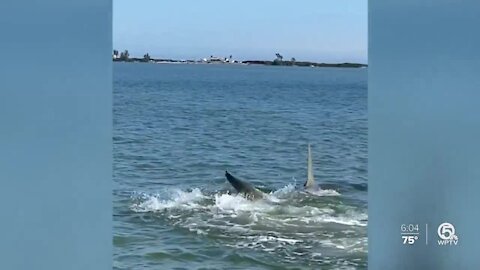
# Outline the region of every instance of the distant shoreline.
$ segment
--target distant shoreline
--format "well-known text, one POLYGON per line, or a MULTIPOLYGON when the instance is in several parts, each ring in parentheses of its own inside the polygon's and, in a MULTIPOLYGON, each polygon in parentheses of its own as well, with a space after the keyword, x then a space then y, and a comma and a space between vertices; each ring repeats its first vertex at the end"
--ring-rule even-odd
POLYGON ((236 61, 232 63, 228 62, 227 63, 219 62, 210 62, 190 60, 184 60, 162 59, 151 59, 147 60, 144 58, 132 58, 124 59, 114 58, 113 61, 116 62, 152 63, 165 64, 198 64, 221 65, 254 65, 277 66, 288 66, 311 67, 326 67, 349 68, 364 68, 369 66, 367 64, 353 63, 320 63, 305 61, 276 61, 256 60, 236 61))

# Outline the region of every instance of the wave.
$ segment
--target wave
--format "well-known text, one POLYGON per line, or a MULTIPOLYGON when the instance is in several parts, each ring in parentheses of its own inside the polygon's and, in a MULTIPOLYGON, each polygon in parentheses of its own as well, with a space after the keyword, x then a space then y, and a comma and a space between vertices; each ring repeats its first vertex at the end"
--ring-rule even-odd
MULTIPOLYGON (((233 195, 226 192, 208 193, 197 188, 185 191, 180 189, 174 189, 164 192, 164 194, 150 194, 142 193, 133 196, 134 203, 130 206, 131 210, 137 213, 170 211, 171 217, 179 217, 187 215, 192 213, 187 212, 182 214, 181 210, 189 210, 202 211, 206 215, 210 214, 213 218, 217 217, 219 218, 228 217, 232 218, 247 215, 252 223, 262 220, 266 223, 270 220, 274 220, 280 224, 294 224, 298 226, 320 223, 334 223, 351 226, 366 226, 367 214, 363 211, 358 211, 347 205, 343 205, 322 204, 321 202, 309 200, 309 201, 304 200, 301 193, 295 192, 295 187, 292 183, 282 188, 267 195, 265 200, 251 201, 240 195, 233 195), (337 210, 343 207, 343 211, 337 210)), ((320 190, 310 193, 319 197, 326 196, 339 196, 338 192, 331 190, 320 190)))
POLYGON ((147 215, 154 215, 158 218, 141 219, 145 222, 162 222, 170 225, 174 228, 187 230, 200 236, 222 241, 224 245, 242 249, 259 249, 265 252, 282 252, 286 255, 295 257, 298 252, 310 254, 319 250, 326 254, 334 254, 340 250, 344 252, 367 253, 367 247, 366 238, 367 214, 365 209, 341 201, 342 197, 332 197, 330 191, 321 190, 313 196, 304 192, 298 192, 292 183, 268 194, 266 200, 251 201, 240 195, 223 192, 211 192, 197 188, 185 190, 176 188, 168 189, 156 194, 136 193, 131 196, 130 210, 136 213, 143 213, 147 215))
POLYGON ((140 202, 132 204, 131 209, 136 212, 153 212, 160 211, 165 209, 174 208, 197 208, 202 206, 197 203, 206 197, 198 188, 195 188, 190 191, 185 191, 178 189, 172 190, 172 194, 170 199, 162 199, 162 196, 159 194, 155 194, 151 195, 144 193, 142 193, 134 199, 140 200, 140 202))
POLYGON ((341 194, 335 190, 331 189, 319 189, 315 190, 307 191, 307 193, 317 196, 340 196, 341 194))

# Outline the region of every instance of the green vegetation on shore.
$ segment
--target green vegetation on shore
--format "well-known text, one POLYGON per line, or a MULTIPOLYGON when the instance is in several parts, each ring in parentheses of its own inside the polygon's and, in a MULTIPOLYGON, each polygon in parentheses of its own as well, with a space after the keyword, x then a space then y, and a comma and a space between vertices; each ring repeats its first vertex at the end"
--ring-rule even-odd
POLYGON ((367 67, 367 65, 366 64, 354 63, 320 63, 305 61, 287 61, 277 62, 273 61, 253 60, 246 60, 248 61, 244 61, 241 63, 250 64, 268 65, 277 66, 291 66, 312 67, 347 67, 354 68, 367 67))
MULTIPOLYGON (((279 66, 289 66, 312 67, 330 67, 353 68, 359 68, 366 67, 369 65, 358 63, 319 63, 307 61, 296 61, 295 57, 290 60, 283 60, 283 56, 276 52, 276 59, 270 61, 268 60, 250 60, 230 62, 231 61, 219 62, 214 62, 220 64, 237 64, 256 65, 279 66)), ((146 62, 155 63, 196 63, 200 64, 203 63, 207 64, 211 62, 205 59, 201 60, 185 60, 163 59, 159 59, 151 58, 149 54, 147 53, 141 58, 130 57, 128 50, 120 53, 115 49, 113 52, 113 62, 139 62, 148 63, 146 62)))

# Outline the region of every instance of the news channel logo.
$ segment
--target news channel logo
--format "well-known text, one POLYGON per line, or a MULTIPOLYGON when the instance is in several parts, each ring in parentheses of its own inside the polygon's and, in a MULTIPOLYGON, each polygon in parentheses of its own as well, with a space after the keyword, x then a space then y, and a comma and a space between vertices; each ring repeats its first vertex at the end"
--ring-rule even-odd
POLYGON ((454 225, 450 223, 446 222, 439 225, 437 231, 438 237, 440 238, 438 241, 438 245, 443 246, 448 246, 457 245, 458 243, 458 236, 456 235, 456 231, 454 225))

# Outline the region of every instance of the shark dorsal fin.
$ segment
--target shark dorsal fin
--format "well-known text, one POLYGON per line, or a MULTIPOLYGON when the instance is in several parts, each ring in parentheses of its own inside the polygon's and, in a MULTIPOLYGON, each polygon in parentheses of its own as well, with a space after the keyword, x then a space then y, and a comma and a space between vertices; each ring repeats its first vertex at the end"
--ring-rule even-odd
POLYGON ((230 174, 228 171, 225 171, 225 175, 228 181, 237 191, 238 192, 243 194, 247 198, 251 200, 254 200, 263 198, 265 194, 251 184, 245 181, 239 179, 230 174))
POLYGON ((307 180, 304 185, 306 189, 314 186, 315 184, 315 182, 313 172, 312 157, 310 144, 308 144, 308 148, 307 165, 307 180))

